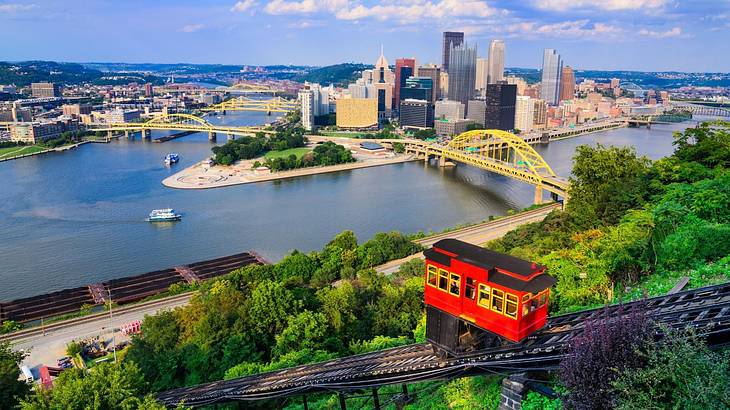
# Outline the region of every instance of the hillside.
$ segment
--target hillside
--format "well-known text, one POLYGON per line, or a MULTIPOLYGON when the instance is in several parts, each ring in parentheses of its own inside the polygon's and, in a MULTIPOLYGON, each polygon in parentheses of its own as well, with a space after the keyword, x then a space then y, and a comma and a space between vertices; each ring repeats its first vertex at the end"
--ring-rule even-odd
POLYGON ((343 63, 314 69, 305 74, 299 75, 294 77, 293 80, 303 82, 305 81, 317 83, 325 85, 333 84, 338 85, 344 85, 355 80, 358 76, 358 73, 364 70, 373 68, 372 66, 358 63, 343 63))
POLYGON ((149 75, 130 73, 107 73, 75 63, 64 63, 48 61, 26 61, 24 62, 0 62, 0 84, 13 84, 19 87, 27 86, 34 82, 51 82, 70 85, 86 83, 92 83, 101 85, 112 84, 126 84, 130 82, 145 82, 162 83, 158 77, 149 75))

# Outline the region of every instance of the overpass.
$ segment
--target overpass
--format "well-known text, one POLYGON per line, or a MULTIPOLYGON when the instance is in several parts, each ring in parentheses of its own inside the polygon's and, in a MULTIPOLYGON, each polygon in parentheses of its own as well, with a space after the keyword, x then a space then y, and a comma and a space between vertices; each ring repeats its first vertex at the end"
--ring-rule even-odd
POLYGON ((110 138, 114 132, 123 131, 128 136, 130 132, 141 132, 144 139, 149 136, 149 132, 153 130, 201 132, 207 132, 210 140, 215 140, 218 133, 226 134, 230 137, 239 136, 252 136, 258 133, 271 134, 275 134, 275 131, 269 130, 263 127, 249 126, 236 126, 214 125, 202 118, 188 114, 175 113, 173 114, 161 114, 145 122, 123 122, 103 124, 97 124, 89 129, 96 131, 107 131, 110 138))
POLYGON ((534 202, 538 204, 543 202, 543 191, 549 191, 555 200, 561 196, 567 203, 569 183, 566 179, 558 176, 547 163, 528 143, 518 136, 502 130, 476 130, 466 132, 455 137, 446 144, 433 143, 417 140, 380 140, 385 143, 399 142, 404 144, 406 152, 411 152, 423 157, 426 164, 430 158, 438 158, 440 166, 444 166, 447 160, 452 160, 515 179, 535 186, 534 202))
POLYGON ((265 112, 270 115, 272 112, 281 113, 286 113, 297 109, 299 105, 297 101, 288 100, 280 97, 275 97, 271 99, 262 100, 249 98, 241 96, 227 100, 221 103, 212 105, 201 110, 211 112, 220 112, 225 115, 227 111, 248 111, 265 112))

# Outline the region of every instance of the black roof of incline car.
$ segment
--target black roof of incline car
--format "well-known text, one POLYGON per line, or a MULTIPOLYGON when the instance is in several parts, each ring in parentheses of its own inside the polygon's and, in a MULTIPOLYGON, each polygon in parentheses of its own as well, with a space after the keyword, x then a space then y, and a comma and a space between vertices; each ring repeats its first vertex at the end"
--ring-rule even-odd
POLYGON ((545 273, 539 274, 528 281, 527 277, 546 267, 513 256, 500 253, 455 239, 443 239, 433 244, 433 248, 424 251, 424 255, 429 259, 446 266, 450 266, 451 257, 434 249, 435 248, 457 255, 454 258, 463 262, 480 267, 488 271, 488 281, 516 290, 535 293, 550 287, 556 283, 556 279, 545 273), (495 268, 507 271, 525 278, 521 279, 499 272, 495 268))

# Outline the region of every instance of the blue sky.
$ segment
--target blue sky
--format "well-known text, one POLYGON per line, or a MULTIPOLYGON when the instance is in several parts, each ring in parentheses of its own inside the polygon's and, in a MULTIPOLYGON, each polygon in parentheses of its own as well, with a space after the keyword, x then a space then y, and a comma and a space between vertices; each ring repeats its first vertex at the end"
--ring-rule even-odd
POLYGON ((506 66, 538 68, 541 64, 542 48, 557 48, 567 63, 579 69, 730 72, 730 0, 376 0, 231 0, 227 1, 209 0, 82 0, 47 1, 43 0, 0 0, 0 60, 42 59, 64 61, 259 64, 298 64, 325 65, 351 61, 375 63, 382 43, 391 64, 396 57, 415 56, 419 62, 439 62, 441 31, 458 30, 467 32, 467 41, 478 44, 480 56, 486 54, 489 40, 495 38, 506 40, 506 66))

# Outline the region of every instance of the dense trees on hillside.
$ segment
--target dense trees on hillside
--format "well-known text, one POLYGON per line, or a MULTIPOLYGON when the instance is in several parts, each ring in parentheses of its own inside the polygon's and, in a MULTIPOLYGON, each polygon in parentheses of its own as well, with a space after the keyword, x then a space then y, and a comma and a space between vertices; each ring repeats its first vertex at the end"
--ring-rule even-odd
POLYGON ((0 409, 9 409, 14 407, 17 403, 19 399, 25 397, 30 390, 30 386, 23 381, 19 380, 21 373, 19 366, 24 357, 24 353, 13 351, 9 342, 0 342, 0 409))

